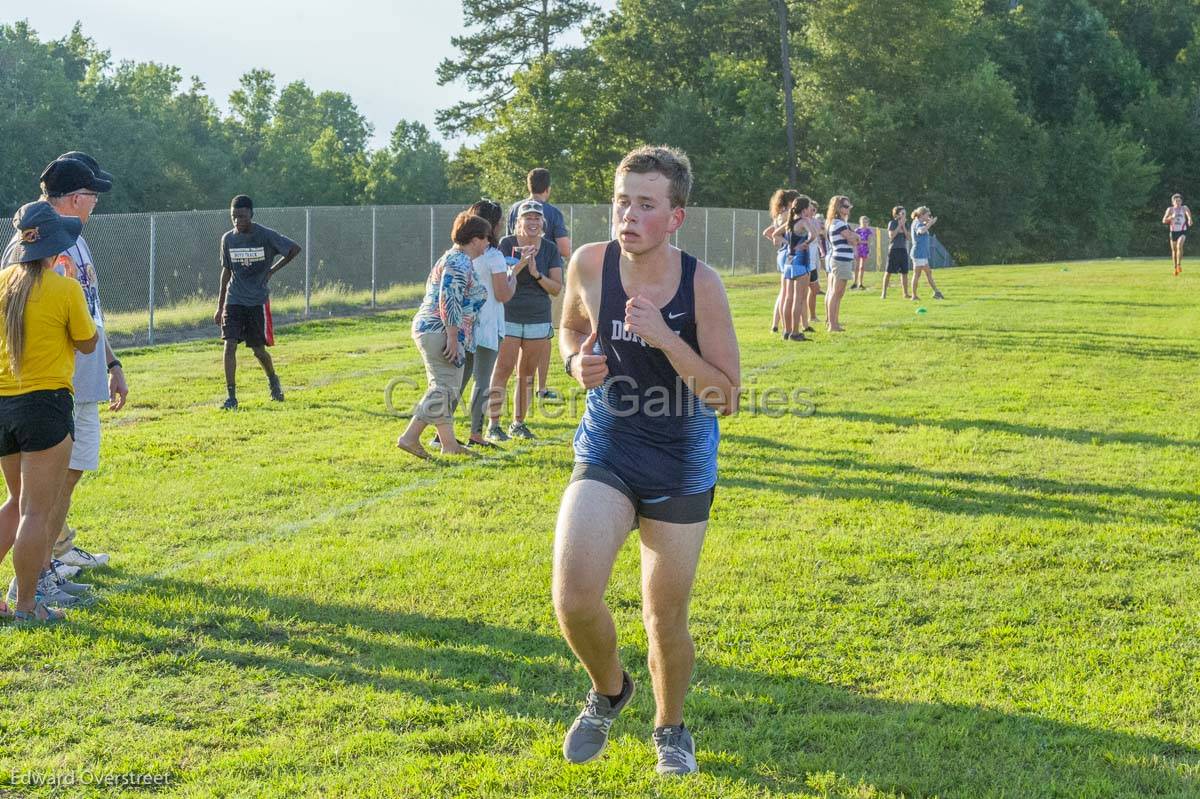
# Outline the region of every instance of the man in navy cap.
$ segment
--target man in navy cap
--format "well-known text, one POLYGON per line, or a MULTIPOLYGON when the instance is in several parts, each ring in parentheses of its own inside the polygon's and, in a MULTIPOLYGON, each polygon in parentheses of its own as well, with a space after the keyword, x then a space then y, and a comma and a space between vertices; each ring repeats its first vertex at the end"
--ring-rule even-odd
MULTIPOLYGON (((99 337, 95 350, 89 354, 77 353, 73 380, 75 409, 75 441, 60 504, 50 521, 52 528, 62 532, 47 552, 40 588, 71 587, 64 579, 82 569, 106 565, 109 560, 108 554, 94 554, 74 545, 75 532, 65 524, 73 491, 85 471, 96 471, 99 465, 100 433, 99 403, 108 402, 111 410, 120 410, 126 402, 128 387, 120 361, 116 358, 106 337, 96 270, 91 250, 81 235, 69 249, 58 256, 54 266, 55 271, 80 283, 99 337)), ((64 154, 46 166, 40 177, 42 196, 61 216, 75 217, 85 224, 98 203, 99 195, 112 190, 112 176, 100 168, 96 161, 85 153, 74 151, 64 154)))

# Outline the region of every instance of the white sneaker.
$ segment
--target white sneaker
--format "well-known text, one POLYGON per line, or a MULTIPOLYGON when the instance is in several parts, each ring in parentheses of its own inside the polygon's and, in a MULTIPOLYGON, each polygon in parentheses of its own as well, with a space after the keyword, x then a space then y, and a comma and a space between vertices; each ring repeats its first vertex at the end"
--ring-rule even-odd
POLYGON ((60 556, 58 560, 69 566, 77 566, 83 569, 106 566, 110 558, 109 554, 93 554, 77 546, 60 556))
POLYGON ((60 577, 68 579, 72 578, 78 574, 82 568, 78 566, 68 565, 57 559, 52 559, 51 564, 60 577))

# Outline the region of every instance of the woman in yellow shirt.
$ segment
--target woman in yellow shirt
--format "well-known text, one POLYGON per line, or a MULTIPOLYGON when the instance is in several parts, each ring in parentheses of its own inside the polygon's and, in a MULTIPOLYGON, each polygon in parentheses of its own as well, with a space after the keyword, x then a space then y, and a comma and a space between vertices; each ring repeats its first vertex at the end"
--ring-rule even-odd
POLYGON ((78 218, 60 216, 47 202, 33 202, 21 207, 12 221, 17 231, 4 259, 11 265, 0 271, 0 464, 10 497, 0 509, 0 561, 12 549, 17 588, 15 612, 0 601, 0 614, 24 622, 49 622, 63 620, 62 611, 46 607, 36 588, 45 553, 58 530, 49 531, 47 524, 64 484, 74 439, 72 383, 76 350, 86 353, 94 351, 98 336, 78 281, 58 275, 51 269, 55 257, 75 244, 83 224, 78 218))

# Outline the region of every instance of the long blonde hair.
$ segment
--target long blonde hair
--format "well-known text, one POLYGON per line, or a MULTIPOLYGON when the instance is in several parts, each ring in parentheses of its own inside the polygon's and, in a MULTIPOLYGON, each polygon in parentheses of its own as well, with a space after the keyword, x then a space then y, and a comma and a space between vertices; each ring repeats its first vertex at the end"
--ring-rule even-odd
POLYGON ((4 317, 4 340, 8 354, 10 370, 14 376, 19 376, 21 361, 23 357, 25 345, 25 312, 32 289, 39 284, 49 259, 40 259, 17 264, 8 277, 7 283, 0 294, 0 302, 4 317))
POLYGON ((848 200, 848 197, 843 195, 835 195, 830 200, 827 211, 825 225, 827 231, 831 229, 835 220, 839 219, 839 212, 841 203, 848 200))

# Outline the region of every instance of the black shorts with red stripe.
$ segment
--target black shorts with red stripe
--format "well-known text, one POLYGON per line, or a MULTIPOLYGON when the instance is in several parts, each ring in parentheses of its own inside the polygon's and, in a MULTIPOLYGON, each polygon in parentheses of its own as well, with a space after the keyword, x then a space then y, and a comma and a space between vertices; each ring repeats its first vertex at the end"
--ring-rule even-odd
POLYGON ((245 342, 247 347, 255 348, 267 345, 267 311, 264 305, 251 306, 226 304, 224 322, 222 326, 222 339, 226 341, 245 342))

